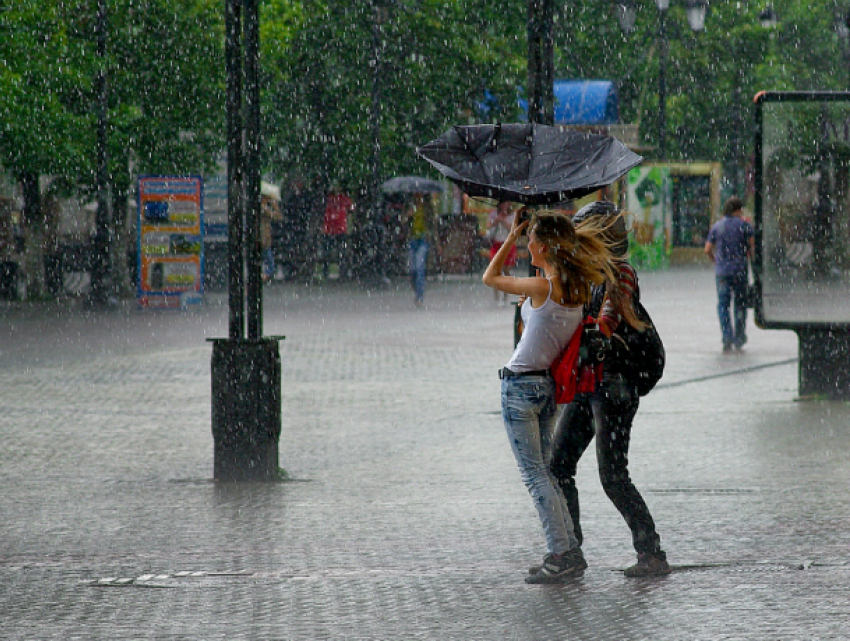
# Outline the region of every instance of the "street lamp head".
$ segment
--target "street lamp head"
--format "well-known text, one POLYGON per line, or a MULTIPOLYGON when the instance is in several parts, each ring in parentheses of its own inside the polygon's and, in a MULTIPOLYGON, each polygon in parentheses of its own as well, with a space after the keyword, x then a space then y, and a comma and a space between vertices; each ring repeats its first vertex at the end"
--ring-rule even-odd
POLYGON ((771 5, 768 5, 759 15, 759 21, 762 27, 768 29, 776 27, 779 23, 778 16, 771 5))
POLYGON ((622 0, 616 5, 617 18, 623 32, 627 35, 631 33, 635 27, 637 13, 637 9, 633 0, 622 0))
POLYGON ((686 0, 686 13, 688 22, 691 29, 695 32, 700 32, 704 30, 708 3, 707 0, 686 0))

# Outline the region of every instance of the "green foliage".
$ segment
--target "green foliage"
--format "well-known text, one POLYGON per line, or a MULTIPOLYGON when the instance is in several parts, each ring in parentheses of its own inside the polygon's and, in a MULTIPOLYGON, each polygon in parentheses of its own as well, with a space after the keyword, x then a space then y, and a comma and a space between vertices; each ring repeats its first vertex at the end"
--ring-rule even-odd
MULTIPOLYGON (((108 119, 110 174, 118 190, 126 193, 131 184, 130 165, 131 161, 136 174, 183 174, 201 172, 212 167, 223 145, 224 112, 223 12, 219 2, 208 0, 116 0, 110 4, 107 51, 108 57, 109 108, 108 119)), ((90 13, 73 22, 77 35, 91 47, 95 45, 90 13)), ((93 186, 92 180, 82 181, 93 186)))
POLYGON ((666 269, 669 265, 669 251, 666 247, 666 242, 662 234, 660 235, 650 243, 646 244, 637 243, 634 239, 633 235, 629 235, 629 261, 637 268, 644 270, 651 270, 666 269))
MULTIPOLYGON (((835 16, 847 8, 833 1, 814 3, 801 0, 779 0, 771 3, 781 20, 777 28, 763 28, 758 19, 765 4, 749 2, 711 2, 704 32, 694 33, 689 29, 682 0, 672 0, 666 21, 668 49, 666 71, 668 160, 712 160, 745 162, 752 150, 753 96, 763 90, 838 90, 847 88, 850 56, 847 43, 841 42, 834 29, 835 16)), ((625 38, 620 31, 612 3, 601 3, 594 0, 573 0, 567 3, 556 21, 556 78, 604 78, 616 81, 619 89, 621 121, 639 123, 644 142, 651 147, 658 143, 658 85, 660 57, 659 16, 654 0, 640 1, 635 32, 625 38)))
MULTIPOLYGON (((382 177, 429 171, 414 149, 456 123, 518 119, 516 99, 526 82, 527 2, 495 0, 261 0, 261 55, 264 170, 281 179, 293 175, 339 183, 356 193, 371 181, 373 75, 377 52, 382 177)), ((96 0, 16 0, 0 10, 0 163, 15 174, 58 174, 89 190, 94 183, 96 109, 93 81, 103 63, 109 78, 110 177, 120 193, 130 188, 132 163, 135 173, 183 173, 207 170, 224 147, 223 3, 219 0, 109 0, 108 59, 96 57, 96 0)), ((693 34, 687 24, 683 0, 672 0, 666 22, 669 47, 666 58, 668 159, 713 160, 743 164, 751 151, 752 96, 765 89, 845 89, 850 79, 850 50, 833 29, 836 13, 845 9, 835 0, 817 4, 802 0, 775 0, 780 26, 767 30, 758 22, 759 2, 712 2, 703 33, 693 34)), ((639 124, 645 145, 652 148, 658 137, 659 22, 654 0, 641 0, 635 32, 625 37, 617 24, 614 1, 569 0, 556 4, 554 39, 556 79, 613 79, 619 88, 621 121, 639 124)))
POLYGON ((373 136, 370 126, 374 67, 378 54, 381 160, 384 176, 426 172, 425 165, 415 157, 415 148, 442 132, 449 125, 484 117, 476 111, 486 88, 495 98, 487 119, 515 120, 516 86, 524 80, 524 58, 517 52, 524 11, 507 30, 505 19, 514 12, 491 0, 423 0, 407 2, 385 2, 377 13, 372 2, 349 0, 335 2, 271 0, 263 5, 263 67, 267 76, 264 121, 268 156, 267 167, 280 176, 292 175, 336 181, 355 189, 367 184, 373 136))
POLYGON ((101 61, 97 55, 97 2, 81 0, 16 0, 10 9, 0 11, 0 164, 18 176, 28 173, 59 175, 79 184, 84 191, 92 189, 95 181, 96 98, 93 81, 102 67, 108 76, 108 124, 110 173, 125 184, 129 181, 128 162, 132 158, 139 173, 184 173, 209 168, 222 145, 223 103, 223 55, 221 6, 212 0, 112 0, 107 3, 107 57, 101 61))
POLYGON ((0 13, 0 163, 19 178, 27 173, 65 173, 89 166, 93 139, 87 135, 92 123, 91 110, 79 100, 89 89, 93 60, 84 52, 79 50, 68 33, 63 4, 52 0, 18 0, 0 13))

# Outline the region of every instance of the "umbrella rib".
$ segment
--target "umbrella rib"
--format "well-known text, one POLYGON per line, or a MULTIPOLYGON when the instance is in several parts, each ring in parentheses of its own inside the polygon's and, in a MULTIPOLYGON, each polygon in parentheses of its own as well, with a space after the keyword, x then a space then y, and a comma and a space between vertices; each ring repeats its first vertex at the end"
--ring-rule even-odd
POLYGON ((479 164, 482 170, 485 179, 488 183, 492 182, 492 177, 482 159, 467 141, 463 134, 459 130, 458 132, 459 126, 454 126, 455 131, 460 138, 467 150, 469 151, 479 164))

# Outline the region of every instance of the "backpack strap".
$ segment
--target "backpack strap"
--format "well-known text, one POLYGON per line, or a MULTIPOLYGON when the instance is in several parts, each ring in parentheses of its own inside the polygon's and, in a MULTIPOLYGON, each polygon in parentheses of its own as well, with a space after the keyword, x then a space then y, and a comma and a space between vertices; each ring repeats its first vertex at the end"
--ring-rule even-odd
POLYGON ((592 288, 591 299, 584 307, 583 313, 585 317, 597 318, 600 314, 605 295, 606 289, 605 283, 592 288))

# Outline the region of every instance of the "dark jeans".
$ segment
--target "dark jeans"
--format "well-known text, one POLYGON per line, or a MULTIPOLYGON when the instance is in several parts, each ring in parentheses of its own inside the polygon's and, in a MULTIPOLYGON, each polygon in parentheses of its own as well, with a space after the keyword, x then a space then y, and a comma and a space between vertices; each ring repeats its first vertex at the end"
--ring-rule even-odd
POLYGON ((322 240, 322 252, 323 274, 324 278, 327 278, 329 274, 329 267, 332 262, 337 262, 339 276, 341 279, 345 277, 345 273, 348 268, 346 261, 347 236, 343 234, 324 234, 322 240))
POLYGON ((716 276, 718 299, 717 309, 724 347, 741 346, 746 343, 747 298, 748 278, 746 272, 728 276, 716 276), (734 329, 730 315, 730 308, 734 299, 734 329))
POLYGON ((562 490, 573 522, 575 535, 580 545, 583 539, 580 523, 579 499, 575 479, 578 461, 595 435, 597 459, 600 478, 604 491, 624 518, 631 531, 635 550, 639 553, 660 553, 660 537, 656 532, 654 522, 642 497, 631 481, 628 469, 628 452, 632 422, 639 405, 639 398, 634 386, 617 375, 601 382, 593 394, 577 394, 573 402, 565 407, 556 425, 550 467, 562 490))

